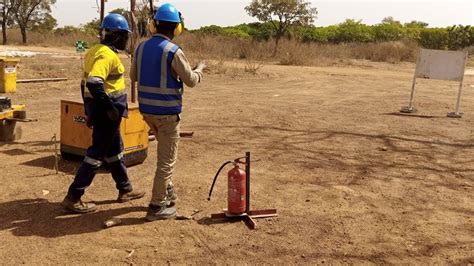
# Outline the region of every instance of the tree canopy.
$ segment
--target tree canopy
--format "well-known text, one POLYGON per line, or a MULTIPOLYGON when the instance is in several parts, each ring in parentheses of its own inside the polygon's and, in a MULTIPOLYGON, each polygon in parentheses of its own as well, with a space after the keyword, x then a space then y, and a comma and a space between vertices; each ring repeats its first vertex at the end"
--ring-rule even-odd
POLYGON ((272 25, 274 30, 275 44, 274 55, 276 55, 279 40, 281 39, 291 26, 306 26, 313 23, 317 15, 317 9, 311 6, 311 2, 307 2, 303 0, 253 0, 245 9, 248 14, 262 22, 270 22, 272 25))

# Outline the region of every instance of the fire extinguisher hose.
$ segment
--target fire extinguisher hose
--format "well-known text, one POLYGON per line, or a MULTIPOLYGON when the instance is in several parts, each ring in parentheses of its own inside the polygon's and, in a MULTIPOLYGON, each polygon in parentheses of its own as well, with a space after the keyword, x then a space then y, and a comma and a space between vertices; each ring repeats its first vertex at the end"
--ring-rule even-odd
POLYGON ((208 198, 208 201, 210 201, 213 190, 214 187, 216 182, 217 178, 224 167, 228 164, 233 163, 233 161, 230 161, 226 162, 220 167, 215 176, 213 180, 212 186, 211 186, 208 198))

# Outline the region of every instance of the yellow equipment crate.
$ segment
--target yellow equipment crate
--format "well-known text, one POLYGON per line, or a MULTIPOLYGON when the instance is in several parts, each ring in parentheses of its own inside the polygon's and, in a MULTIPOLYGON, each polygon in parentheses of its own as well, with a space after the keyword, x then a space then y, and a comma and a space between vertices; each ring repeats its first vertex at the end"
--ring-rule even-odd
POLYGON ((14 105, 10 108, 5 110, 0 109, 0 141, 9 142, 19 140, 22 136, 22 131, 21 126, 17 125, 17 121, 21 121, 26 119, 26 109, 25 105, 14 105))
MULTIPOLYGON (((64 159, 68 159, 77 156, 85 156, 87 148, 92 144, 92 130, 87 127, 83 104, 82 102, 61 100, 61 129, 60 144, 61 154, 64 159)), ((143 162, 147 156, 149 138, 148 137, 149 127, 148 127, 139 111, 138 106, 129 106, 128 118, 122 120, 121 127, 121 133, 124 144, 124 159, 127 166, 139 164, 143 162)))
POLYGON ((3 57, 0 57, 0 93, 14 93, 16 90, 17 70, 17 66, 19 62, 19 59, 3 57))

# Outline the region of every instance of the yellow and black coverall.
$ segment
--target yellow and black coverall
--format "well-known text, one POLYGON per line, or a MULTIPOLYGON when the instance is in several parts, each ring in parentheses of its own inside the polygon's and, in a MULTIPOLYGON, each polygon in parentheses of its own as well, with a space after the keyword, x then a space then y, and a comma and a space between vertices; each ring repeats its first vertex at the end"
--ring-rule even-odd
POLYGON ((123 157, 123 144, 120 132, 120 125, 122 117, 127 117, 127 98, 124 75, 125 69, 115 49, 106 45, 100 44, 90 49, 85 57, 85 61, 83 79, 81 83, 82 96, 84 101, 85 112, 88 118, 88 125, 92 127, 93 131, 92 136, 92 146, 89 147, 83 162, 77 172, 75 178, 68 191, 68 197, 72 200, 79 200, 84 193, 86 188, 91 184, 97 171, 104 161, 108 163, 109 168, 113 178, 120 193, 126 193, 132 191, 132 186, 129 180, 123 157))

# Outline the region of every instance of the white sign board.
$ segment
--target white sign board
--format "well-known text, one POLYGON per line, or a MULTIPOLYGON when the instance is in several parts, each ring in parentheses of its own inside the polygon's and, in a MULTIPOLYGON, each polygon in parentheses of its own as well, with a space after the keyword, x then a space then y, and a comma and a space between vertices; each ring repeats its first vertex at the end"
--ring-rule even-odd
POLYGON ((467 57, 467 52, 459 51, 452 51, 434 50, 422 49, 419 57, 417 63, 415 78, 443 80, 457 81, 462 82, 464 74, 467 57))
POLYGON ((4 69, 6 74, 15 73, 16 73, 16 66, 12 65, 5 65, 5 69, 4 69))

